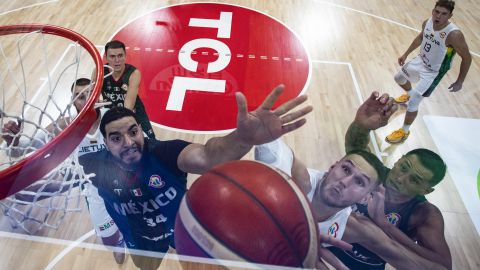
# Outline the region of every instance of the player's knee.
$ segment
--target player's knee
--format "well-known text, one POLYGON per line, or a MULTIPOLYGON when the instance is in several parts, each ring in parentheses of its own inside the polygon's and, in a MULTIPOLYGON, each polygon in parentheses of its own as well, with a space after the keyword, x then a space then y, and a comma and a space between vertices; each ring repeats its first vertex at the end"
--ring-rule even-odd
POLYGON ((401 71, 397 73, 396 73, 394 77, 395 82, 400 85, 402 85, 406 84, 408 80, 407 79, 402 73, 401 71))
POLYGON ((409 95, 410 97, 407 106, 407 111, 409 112, 413 112, 418 111, 419 105, 421 102, 423 98, 423 96, 419 93, 415 91, 410 91, 409 95))

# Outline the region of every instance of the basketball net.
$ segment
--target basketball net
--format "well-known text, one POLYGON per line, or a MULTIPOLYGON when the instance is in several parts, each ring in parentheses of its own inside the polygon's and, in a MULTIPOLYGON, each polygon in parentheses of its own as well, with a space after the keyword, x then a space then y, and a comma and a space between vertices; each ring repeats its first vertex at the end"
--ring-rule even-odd
POLYGON ((91 43, 80 35, 70 30, 60 27, 44 25, 0 26, 0 123, 2 128, 0 135, 2 142, 0 149, 0 198, 5 197, 0 203, 4 215, 10 222, 11 227, 33 235, 43 229, 57 229, 63 221, 67 213, 81 210, 82 193, 78 187, 88 182, 92 175, 86 175, 79 163, 76 148, 96 119, 94 105, 99 95, 103 77, 103 70, 99 53, 91 43), (78 78, 90 78, 95 67, 97 80, 91 83, 83 90, 87 98, 86 106, 78 113, 73 103, 80 95, 73 97, 71 88, 78 78), (11 123, 17 124, 18 129, 12 128, 11 123))

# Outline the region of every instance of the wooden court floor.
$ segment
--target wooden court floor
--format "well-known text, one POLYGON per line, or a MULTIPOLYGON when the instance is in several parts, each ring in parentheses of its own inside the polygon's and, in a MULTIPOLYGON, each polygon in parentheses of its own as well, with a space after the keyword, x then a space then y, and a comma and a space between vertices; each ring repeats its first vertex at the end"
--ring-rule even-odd
MULTIPOLYGON (((435 1, 417 0, 394 1, 384 0, 324 0, 310 0, 230 1, 226 0, 220 2, 244 6, 267 14, 281 21, 296 33, 303 41, 312 61, 312 75, 307 91, 310 104, 314 106, 314 112, 307 117, 307 125, 294 133, 287 135, 285 139, 307 166, 318 169, 325 169, 344 154, 344 135, 360 102, 374 90, 395 95, 402 93, 393 80, 393 75, 398 69, 397 59, 406 49, 417 34, 422 22, 430 16, 435 1)), ((69 216, 58 231, 42 231, 37 235, 42 238, 27 237, 16 231, 12 231, 4 218, 0 218, 0 269, 135 269, 130 258, 122 267, 115 264, 110 252, 98 248, 90 244, 101 243, 93 236, 87 237, 92 228, 85 207, 82 212, 69 216), (78 246, 66 251, 71 244, 82 237, 87 238, 78 246)), ((385 134, 399 126, 403 119, 402 108, 387 127, 376 132, 376 142, 380 150, 386 154, 383 161, 390 166, 403 154, 412 149, 422 147, 438 151, 422 119, 423 115, 447 116, 480 119, 480 55, 480 7, 476 0, 458 0, 452 20, 462 29, 472 54, 473 61, 462 91, 457 93, 449 93, 447 88, 457 77, 461 57, 456 57, 452 69, 442 81, 434 94, 422 103, 417 120, 412 127, 412 136, 403 144, 392 148, 382 142, 385 134)), ((103 45, 125 24, 148 12, 165 6, 194 1, 129 1, 125 0, 51 1, 1 1, 0 6, 0 24, 41 23, 59 25, 72 29, 84 35, 97 45, 103 45)), ((440 208, 445 220, 445 235, 452 253, 454 269, 480 269, 480 238, 453 182, 450 174, 427 199, 440 208)), ((211 135, 189 134, 157 129, 156 133, 160 139, 178 138, 198 142, 205 142, 211 135)), ((182 269, 180 265, 174 258, 163 263, 160 269, 182 269)), ((183 269, 217 269, 213 265, 187 264, 183 269)), ((252 158, 251 152, 246 158, 252 158)))

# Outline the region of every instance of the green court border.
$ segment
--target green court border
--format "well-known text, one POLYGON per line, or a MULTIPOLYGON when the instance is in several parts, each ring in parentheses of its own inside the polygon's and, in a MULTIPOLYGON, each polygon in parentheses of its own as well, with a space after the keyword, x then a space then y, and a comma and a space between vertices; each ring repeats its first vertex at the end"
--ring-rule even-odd
POLYGON ((480 198, 480 168, 479 171, 477 175, 477 190, 479 198, 480 198))

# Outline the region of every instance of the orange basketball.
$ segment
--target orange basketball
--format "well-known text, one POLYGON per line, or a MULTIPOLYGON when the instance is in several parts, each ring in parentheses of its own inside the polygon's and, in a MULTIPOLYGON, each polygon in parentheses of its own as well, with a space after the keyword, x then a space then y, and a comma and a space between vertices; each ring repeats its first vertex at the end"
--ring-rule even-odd
POLYGON ((242 160, 225 163, 218 166, 205 173, 195 181, 183 199, 176 219, 175 230, 175 244, 178 253, 183 255, 207 257, 220 259, 286 266, 313 268, 315 264, 317 249, 317 228, 310 209, 309 202, 301 191, 287 175, 273 168, 258 162, 242 160))

